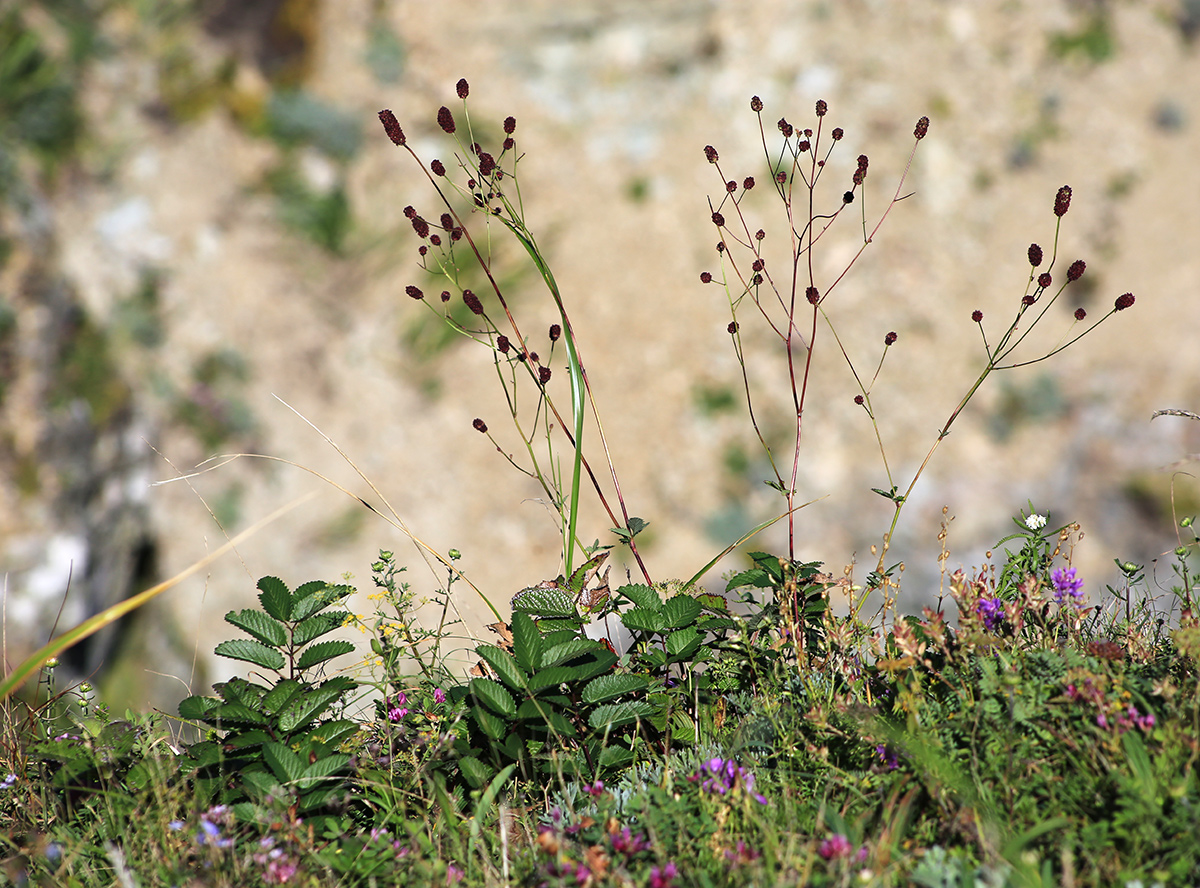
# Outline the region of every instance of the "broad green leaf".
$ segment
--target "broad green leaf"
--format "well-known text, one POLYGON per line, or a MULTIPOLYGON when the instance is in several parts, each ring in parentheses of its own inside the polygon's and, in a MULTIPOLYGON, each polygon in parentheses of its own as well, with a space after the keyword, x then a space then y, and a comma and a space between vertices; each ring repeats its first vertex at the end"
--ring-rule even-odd
POLYGON ((563 589, 543 586, 535 586, 519 591, 512 601, 513 612, 522 611, 537 617, 558 617, 579 618, 573 596, 563 589))
POLYGON ((215 653, 228 658, 249 662, 264 668, 279 671, 284 667, 285 661, 283 655, 278 651, 259 642, 245 639, 236 639, 223 642, 216 646, 215 653))
POLYGON ((319 725, 308 733, 307 738, 310 742, 323 744, 328 747, 335 747, 357 733, 360 729, 360 724, 352 720, 342 719, 319 725))
POLYGON ((270 616, 278 620, 287 621, 292 618, 292 596, 286 585, 278 577, 269 576, 260 578, 257 585, 261 592, 258 597, 264 611, 270 616))
POLYGON ((223 724, 232 722, 259 725, 267 723, 268 718, 263 714, 238 703, 225 703, 211 709, 205 716, 205 721, 223 724))
POLYGON ((291 619, 295 621, 304 620, 335 603, 348 595, 347 586, 334 586, 321 581, 312 581, 297 588, 293 594, 294 600, 291 619))
POLYGON ((711 593, 702 593, 695 596, 705 609, 723 612, 728 612, 728 601, 723 596, 711 593))
POLYGON ((469 683, 469 687, 473 696, 499 715, 513 717, 516 713, 516 705, 511 694, 500 684, 494 680, 483 678, 474 678, 469 683))
POLYGON ((578 681, 585 681, 610 671, 618 660, 617 655, 605 649, 599 649, 587 660, 570 668, 578 672, 578 681))
POLYGON ((576 638, 549 648, 544 654, 542 668, 560 665, 585 653, 600 650, 608 650, 598 642, 583 638, 576 638))
POLYGON ((350 756, 338 753, 321 758, 306 767, 296 782, 298 790, 304 791, 319 781, 326 779, 345 769, 350 760, 350 756))
POLYGON ((227 702, 242 704, 252 709, 259 710, 263 708, 262 702, 266 692, 264 688, 239 677, 235 677, 226 682, 219 683, 213 687, 227 702))
POLYGON ((297 663, 297 669, 306 670, 341 655, 353 652, 355 648, 352 642, 345 640, 331 640, 315 644, 303 651, 297 663))
POLYGON ((278 781, 284 784, 294 784, 302 775, 305 768, 299 756, 286 745, 276 742, 268 742, 262 746, 262 756, 278 781))
POLYGON ((649 717, 653 712, 653 708, 647 703, 640 701, 627 701, 619 703, 600 705, 589 715, 589 724, 593 729, 602 730, 617 728, 649 717))
POLYGON ((703 609, 699 601, 685 594, 680 594, 668 599, 663 605, 661 612, 667 628, 674 628, 686 626, 693 624, 703 609))
POLYGON ((274 688, 263 697, 261 706, 265 712, 273 714, 277 712, 305 687, 302 683, 294 679, 283 679, 276 684, 274 688))
POLYGON ((542 635, 533 619, 526 612, 516 611, 512 616, 513 653, 518 664, 525 673, 533 673, 542 666, 541 661, 543 650, 543 642, 542 635))
POLYGON ((739 588, 747 587, 766 588, 774 588, 774 582, 767 572, 759 568, 755 568, 735 574, 728 582, 725 590, 727 593, 739 588))
POLYGON ((728 617, 710 616, 705 616, 696 621, 696 627, 702 630, 713 632, 738 628, 739 624, 736 620, 728 617))
POLYGON ((494 740, 501 740, 508 732, 508 726, 505 720, 489 711, 485 705, 477 705, 471 708, 472 715, 483 732, 490 738, 494 740))
POLYGON ((630 600, 636 607, 656 611, 662 607, 662 600, 658 592, 648 585, 644 584, 628 584, 617 589, 617 594, 630 600))
POLYGON ((464 756, 457 761, 460 769, 472 787, 477 788, 483 787, 496 773, 494 769, 474 757, 464 756))
POLYGON ((261 729, 252 729, 237 733, 226 738, 225 743, 236 750, 248 750, 261 745, 272 740, 271 736, 265 731, 261 729))
POLYGON ((584 637, 577 627, 573 625, 559 629, 550 625, 550 621, 542 620, 537 625, 542 632, 543 640, 543 651, 563 643, 579 638, 584 637))
POLYGON ((667 628, 667 622, 663 614, 658 611, 640 607, 635 607, 621 614, 620 618, 623 625, 632 631, 655 632, 661 632, 667 628))
POLYGON ((650 683, 647 676, 636 674, 614 674, 610 673, 596 678, 589 682, 582 691, 581 698, 584 703, 593 704, 605 702, 627 694, 635 693, 648 687, 650 683))
POLYGON ((685 659, 699 649, 703 639, 699 631, 695 627, 690 626, 670 632, 666 639, 666 650, 674 658, 685 659))
POLYGON ((281 647, 286 643, 287 637, 286 630, 283 624, 259 610, 253 609, 244 609, 240 611, 231 611, 225 615, 225 620, 229 623, 244 630, 260 642, 275 647, 281 647))
POLYGON ((327 683, 304 694, 297 695, 280 710, 278 717, 279 728, 286 733, 290 733, 299 727, 312 721, 342 695, 344 688, 327 683))
POLYGON ((551 687, 556 688, 560 685, 579 680, 581 672, 575 667, 554 666, 540 670, 529 679, 529 692, 534 694, 551 687))
POLYGON ((179 703, 178 710, 180 717, 185 720, 202 720, 214 708, 220 704, 220 700, 212 696, 194 695, 184 699, 179 703))
POLYGON ((626 767, 634 761, 635 755, 632 750, 616 745, 609 745, 602 749, 598 757, 598 764, 601 769, 617 769, 626 767))
POLYGON ((582 591, 588 580, 590 574, 597 570, 609 556, 609 551, 602 551, 594 556, 573 572, 567 585, 574 596, 578 596, 582 591))
POLYGON ((483 644, 476 646, 476 654, 480 657, 491 667, 504 683, 514 690, 521 691, 526 687, 526 677, 514 658, 506 651, 494 645, 483 644))
POLYGON ((340 627, 345 624, 348 614, 343 611, 338 611, 317 614, 304 620, 297 625, 293 633, 293 643, 297 646, 302 646, 331 631, 340 627))
POLYGON ((699 733, 695 722, 683 708, 678 707, 671 713, 672 736, 673 740, 691 745, 699 741, 699 733))

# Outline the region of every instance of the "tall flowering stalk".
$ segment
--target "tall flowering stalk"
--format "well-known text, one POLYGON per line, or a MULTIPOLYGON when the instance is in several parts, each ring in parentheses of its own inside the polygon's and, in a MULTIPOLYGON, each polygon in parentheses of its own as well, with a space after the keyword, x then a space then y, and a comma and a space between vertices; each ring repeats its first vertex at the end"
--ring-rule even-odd
MULTIPOLYGON (((379 111, 379 118, 391 142, 405 149, 420 166, 446 210, 434 226, 409 207, 405 212, 422 243, 418 250, 422 266, 458 287, 461 268, 455 245, 464 242, 474 263, 483 271, 502 318, 497 319, 476 293, 460 288, 461 298, 483 329, 468 329, 445 317, 460 333, 490 345, 513 419, 525 445, 531 468, 523 469, 507 456, 510 462, 540 483, 562 518, 564 574, 571 576, 577 551, 587 553, 578 536, 580 490, 585 472, 613 526, 628 544, 645 578, 650 579, 633 537, 644 524, 629 515, 573 329, 559 286, 524 218, 517 177, 516 120, 510 116, 502 124, 505 136, 497 154, 492 154, 475 141, 466 104, 470 86, 464 78, 455 89, 463 104, 464 123, 461 128, 448 106, 438 109, 437 126, 454 138, 459 149, 453 161, 464 181, 456 181, 441 159, 425 164, 411 147, 393 111, 379 111), (481 213, 487 221, 498 220, 525 249, 552 297, 562 322, 550 328, 551 349, 561 336, 566 349, 571 398, 570 422, 563 419, 547 386, 552 376, 551 368, 531 346, 494 275, 490 255, 482 249, 451 198, 452 193, 468 200, 472 213, 481 213), (548 468, 543 469, 529 434, 524 431, 516 408, 516 372, 521 366, 536 389, 549 458, 548 468), (595 423, 619 510, 619 519, 583 451, 584 424, 589 408, 595 423), (572 453, 570 489, 565 495, 555 466, 551 425, 565 434, 572 453), (503 373, 506 368, 513 373, 510 384, 503 373)), ((424 300, 422 288, 410 284, 405 291, 413 299, 424 300)), ((475 429, 488 435, 488 426, 482 418, 474 421, 475 429)), ((453 298, 448 290, 441 293, 442 303, 453 298)))

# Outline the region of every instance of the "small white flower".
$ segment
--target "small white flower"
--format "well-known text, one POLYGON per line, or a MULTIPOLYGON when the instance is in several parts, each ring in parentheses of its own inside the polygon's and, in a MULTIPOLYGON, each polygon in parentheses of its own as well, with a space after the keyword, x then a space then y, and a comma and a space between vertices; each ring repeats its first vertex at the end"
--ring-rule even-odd
POLYGON ((1032 514, 1025 519, 1025 523, 1028 528, 1032 530, 1037 530, 1045 527, 1047 523, 1047 517, 1037 514, 1032 514))

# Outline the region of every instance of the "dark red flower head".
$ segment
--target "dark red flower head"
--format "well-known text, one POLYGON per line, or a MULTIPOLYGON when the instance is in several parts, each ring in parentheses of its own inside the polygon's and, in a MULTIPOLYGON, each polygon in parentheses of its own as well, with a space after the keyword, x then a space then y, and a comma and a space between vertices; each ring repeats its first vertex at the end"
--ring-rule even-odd
POLYGON ((417 212, 412 205, 409 205, 404 208, 403 212, 405 217, 410 220, 417 216, 417 212))
POLYGON ((1080 307, 1075 310, 1074 316, 1077 321, 1083 321, 1086 317, 1086 312, 1084 308, 1080 307))
POLYGON ((700 274, 700 278, 701 282, 706 284, 712 282, 712 275, 709 271, 705 271, 700 274))
POLYGON ((497 336, 496 345, 497 349, 503 354, 507 354, 511 347, 510 341, 504 334, 500 334, 497 336))
POLYGON ((490 177, 496 168, 496 163, 494 157, 486 152, 482 152, 479 157, 479 170, 481 175, 485 177, 490 177))
POLYGON ((463 301, 472 312, 477 315, 483 315, 484 311, 481 301, 471 290, 467 289, 463 291, 463 301))
POLYGON ((854 195, 853 191, 846 191, 843 195, 843 203, 848 204, 852 203, 854 199, 854 195))
POLYGON ((418 236, 423 239, 428 237, 429 233, 429 225, 423 218, 418 215, 414 215, 411 220, 412 227, 418 236))
POLYGON ((735 321, 731 321, 727 327, 727 332, 731 334, 736 334, 739 329, 739 324, 735 321))
POLYGON ((726 188, 727 192, 732 193, 736 191, 738 186, 735 180, 731 180, 726 183, 726 188))
POLYGON ((855 404, 860 406, 864 404, 865 400, 864 396, 861 394, 857 394, 854 399, 855 404))
POLYGON ((449 302, 451 298, 451 293, 447 290, 443 290, 440 295, 440 298, 443 303, 449 302))
POLYGON ((488 429, 487 424, 480 418, 474 419, 472 424, 475 429, 481 433, 486 433, 488 429))
POLYGON ((844 130, 840 127, 835 127, 831 134, 834 141, 839 141, 843 138, 844 134, 844 130))
POLYGON ((440 160, 435 159, 431 162, 430 167, 433 173, 438 176, 445 176, 446 172, 446 168, 440 160))
POLYGON ((714 224, 718 226, 724 226, 725 220, 722 214, 718 212, 714 212, 711 217, 714 224))
POLYGON ((781 185, 786 183, 787 179, 787 173, 781 171, 776 174, 775 180, 781 185))
POLYGON ((753 177, 746 177, 742 184, 743 189, 747 191, 753 189, 755 185, 755 181, 753 177))
POLYGON ((713 146, 709 145, 704 148, 705 156, 709 163, 716 163, 719 159, 719 155, 716 149, 713 146))
POLYGON ((550 326, 548 335, 551 342, 556 342, 562 335, 562 326, 556 323, 550 326))
POLYGON ((439 110, 437 116, 438 125, 447 133, 453 134, 457 128, 451 111, 447 107, 443 106, 439 110))
POLYGON ((421 299, 425 296, 420 289, 414 285, 409 285, 404 289, 407 295, 414 299, 421 299))
POLYGON ((377 113, 387 135, 396 146, 403 146, 406 142, 406 138, 393 112, 388 108, 377 113))
POLYGON ((974 322, 979 323, 983 321, 983 315, 982 311, 977 309, 973 311, 971 317, 974 322))
POLYGON ((1070 186, 1064 185, 1057 192, 1054 205, 1054 214, 1061 218, 1068 210, 1071 202, 1072 190, 1070 186))
POLYGON ((758 229, 755 234, 755 240, 762 241, 765 237, 765 231, 762 229, 758 229))
POLYGON ((884 340, 885 346, 890 346, 896 342, 898 338, 898 334, 893 331, 886 334, 884 340))
POLYGON ((1038 276, 1037 282, 1040 287, 1047 288, 1051 286, 1052 282, 1052 278, 1051 274, 1047 272, 1044 272, 1038 276))
POLYGON ((1033 305, 1036 301, 1036 297, 1032 295, 1025 295, 1022 299, 1022 306, 1029 306, 1033 305))
POLYGON ((515 131, 516 125, 517 123, 515 117, 509 116, 505 118, 503 125, 503 130, 506 135, 512 135, 515 131))
POLYGON ((1043 259, 1043 250, 1037 243, 1031 243, 1028 249, 1028 261, 1033 268, 1039 267, 1043 259))
POLYGON ((544 385, 550 380, 552 373, 551 368, 544 366, 540 366, 538 369, 539 382, 544 385))
POLYGON ((1074 261, 1069 267, 1067 273, 1067 282, 1074 282, 1082 277, 1086 269, 1086 264, 1084 260, 1079 259, 1074 261))
POLYGON ((781 118, 777 124, 780 131, 786 138, 790 138, 793 134, 794 130, 792 126, 785 118, 781 118))
POLYGON ((827 112, 827 102, 822 99, 816 102, 815 110, 818 117, 824 117, 827 112))
POLYGON ((820 295, 818 289, 813 286, 806 287, 806 299, 810 304, 815 305, 820 301, 820 295))
POLYGON ((928 116, 922 116, 918 121, 914 130, 914 136, 919 140, 924 138, 927 134, 930 123, 928 116))
POLYGON ((1132 306, 1136 300, 1132 293, 1125 293, 1116 299, 1114 306, 1116 311, 1122 311, 1132 306))
POLYGON ((763 108, 763 104, 761 100, 758 96, 753 96, 750 102, 751 109, 755 112, 761 112, 763 108))
POLYGON ((458 81, 456 85, 456 90, 457 94, 460 99, 466 99, 469 94, 469 85, 467 80, 464 78, 458 81))

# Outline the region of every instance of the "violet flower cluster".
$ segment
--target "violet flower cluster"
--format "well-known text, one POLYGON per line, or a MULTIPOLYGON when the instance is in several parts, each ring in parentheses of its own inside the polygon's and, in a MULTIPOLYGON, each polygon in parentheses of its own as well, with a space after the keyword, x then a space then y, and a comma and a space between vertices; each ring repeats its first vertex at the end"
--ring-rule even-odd
POLYGON ((747 793, 761 804, 768 804, 768 800, 760 793, 754 792, 755 776, 731 759, 724 759, 717 757, 704 762, 698 771, 687 779, 691 782, 700 783, 701 790, 722 796, 739 789, 747 793))

